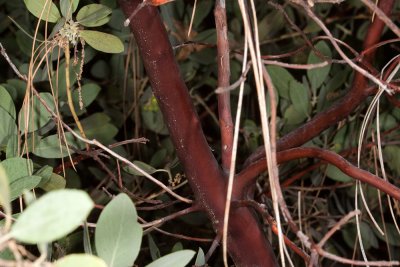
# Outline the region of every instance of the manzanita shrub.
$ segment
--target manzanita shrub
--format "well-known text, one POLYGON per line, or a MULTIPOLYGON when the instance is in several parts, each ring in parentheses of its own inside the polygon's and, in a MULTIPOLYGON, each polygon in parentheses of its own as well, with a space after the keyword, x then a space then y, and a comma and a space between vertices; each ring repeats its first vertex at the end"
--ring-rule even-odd
POLYGON ((275 1, 98 0, 0 0, 0 212, 0 266, 186 266, 222 266, 224 256, 229 255, 227 265, 248 266, 278 266, 278 260, 285 260, 293 266, 335 266, 350 263, 357 265, 398 265, 400 243, 398 222, 400 191, 400 148, 398 144, 400 113, 398 91, 400 65, 398 51, 400 1, 390 0, 295 0, 275 1), (276 137, 275 152, 276 185, 280 185, 289 212, 280 218, 288 252, 280 249, 275 221, 277 217, 270 181, 275 166, 267 166, 265 150, 266 123, 276 137), (223 236, 229 176, 234 179, 227 236, 223 236), (231 166, 233 137, 234 129, 238 136, 236 164, 231 166), (373 76, 369 78, 355 69, 354 64, 373 76), (259 94, 263 79, 265 83, 266 98, 259 94), (226 242, 228 255, 223 253, 224 237, 228 237, 226 242), (383 11, 378 13, 374 3, 383 11), (242 114, 234 121, 234 114, 242 114))

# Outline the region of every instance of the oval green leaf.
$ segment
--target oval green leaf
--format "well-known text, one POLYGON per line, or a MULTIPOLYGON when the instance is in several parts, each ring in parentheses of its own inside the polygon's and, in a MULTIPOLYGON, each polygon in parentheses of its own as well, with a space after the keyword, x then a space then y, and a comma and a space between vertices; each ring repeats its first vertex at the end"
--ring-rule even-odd
POLYGON ((7 216, 6 218, 7 222, 7 228, 11 223, 9 219, 11 215, 10 192, 9 183, 6 172, 5 172, 4 168, 0 165, 0 205, 4 211, 7 216))
MULTIPOLYGON (((43 127, 51 120, 52 116, 42 104, 37 97, 33 97, 33 104, 31 101, 28 106, 24 104, 21 109, 19 113, 19 118, 20 132, 24 132, 26 128, 26 123, 28 123, 28 132, 32 132, 37 130, 43 127), (29 112, 29 118, 27 122, 26 121, 25 114, 29 112)), ((55 106, 53 96, 49 93, 40 93, 40 97, 45 101, 49 108, 53 111, 55 111, 55 106)))
MULTIPOLYGON (((329 73, 331 68, 331 64, 328 65, 324 67, 307 70, 307 75, 311 85, 312 89, 316 89, 320 87, 326 79, 329 73)), ((323 41, 319 41, 315 46, 316 49, 324 56, 328 58, 328 59, 332 57, 332 53, 328 45, 323 41)), ((307 64, 311 64, 323 62, 324 60, 322 59, 313 52, 315 51, 311 51, 308 58, 307 64)))
POLYGON ((200 246, 196 257, 195 264, 193 265, 198 266, 204 266, 206 263, 205 255, 204 252, 200 246))
POLYGON ((72 189, 64 189, 50 192, 31 204, 19 217, 11 229, 10 235, 18 241, 30 244, 34 244, 51 242, 64 236, 76 229, 87 217, 92 209, 94 204, 86 192, 72 189))
POLYGON ((70 19, 72 15, 76 10, 78 6, 79 2, 79 0, 61 0, 60 2, 60 6, 61 14, 68 20, 70 19))
POLYGON ((308 115, 311 105, 309 98, 309 93, 307 89, 303 84, 296 81, 297 80, 293 80, 289 82, 289 86, 290 90, 289 92, 290 98, 296 111, 301 113, 304 115, 308 115))
MULTIPOLYGON (((102 88, 98 85, 94 83, 89 83, 82 86, 80 95, 78 90, 74 90, 72 94, 74 105, 76 107, 80 107, 80 101, 81 101, 84 108, 88 106, 95 100, 101 89, 102 88)), ((85 110, 77 110, 77 112, 78 116, 82 114, 85 110)))
POLYGON ((108 16, 112 13, 112 9, 104 5, 98 4, 90 4, 81 8, 78 13, 76 17, 78 23, 84 26, 89 27, 95 27, 100 26, 105 24, 110 20, 110 16, 108 16))
POLYGON ((0 86, 0 107, 4 109, 7 113, 9 113, 14 120, 16 117, 16 112, 15 108, 14 103, 11 96, 7 90, 2 86, 0 86))
MULTIPOLYGON (((149 174, 153 174, 154 173, 158 170, 149 165, 143 162, 139 161, 135 161, 132 163, 144 171, 149 174)), ((134 175, 140 176, 144 176, 142 172, 140 172, 134 168, 130 166, 126 166, 122 168, 127 172, 134 175)))
POLYGON ((191 250, 181 250, 183 251, 179 251, 172 253, 171 253, 160 258, 146 266, 147 267, 183 267, 187 265, 193 257, 195 254, 195 252, 191 250))
POLYGON ((39 184, 42 178, 39 176, 26 176, 17 179, 11 183, 10 184, 10 197, 12 201, 22 195, 25 190, 29 191, 37 187, 39 184))
POLYGON ((0 108, 0 120, 1 124, 0 131, 0 146, 3 145, 7 145, 9 139, 11 135, 16 135, 17 131, 17 127, 15 121, 15 120, 6 110, 1 107, 0 108))
POLYGON ((95 244, 98 255, 106 262, 109 267, 128 266, 132 266, 139 252, 142 239, 142 229, 139 223, 137 223, 137 215, 135 207, 133 203, 127 195, 122 193, 113 199, 103 210, 98 220, 95 235, 95 244))
POLYGON ((118 128, 111 123, 110 124, 111 118, 104 113, 96 113, 80 121, 85 131, 87 138, 91 139, 95 139, 103 143, 108 143, 112 142, 112 138, 118 133, 118 128))
POLYGON ((30 13, 32 14, 36 17, 45 21, 53 23, 57 22, 57 20, 61 17, 58 9, 52 0, 24 0, 26 6, 30 13))
POLYGON ((120 53, 124 51, 124 46, 121 40, 117 37, 111 34, 109 34, 97 31, 86 30, 82 30, 81 32, 80 30, 80 37, 84 39, 90 46, 99 51, 107 53, 120 53))
POLYGON ((8 178, 10 184, 19 179, 26 176, 30 176, 33 169, 33 165, 31 160, 19 157, 14 157, 16 158, 10 158, 3 161, 0 164, 4 169, 5 172, 8 178))
POLYGON ((78 266, 93 267, 107 267, 107 264, 101 259, 95 256, 86 254, 71 254, 67 256, 66 256, 55 262, 54 266, 57 267, 74 267, 78 266))
MULTIPOLYGON (((62 158, 68 156, 68 151, 66 145, 61 145, 60 138, 59 134, 55 134, 46 137, 40 140, 34 147, 33 153, 38 156, 45 158, 62 158)), ((65 133, 65 138, 68 145, 79 149, 84 147, 83 143, 76 141, 71 133, 65 133)), ((70 148, 69 153, 73 154, 74 152, 70 148)))
POLYGON ((297 80, 284 68, 277 66, 269 66, 268 65, 267 70, 270 75, 275 88, 278 92, 279 96, 285 98, 285 99, 289 99, 289 86, 290 82, 295 81, 297 80))
POLYGON ((64 189, 66 186, 66 182, 65 178, 57 174, 53 173, 52 173, 49 180, 45 183, 38 186, 41 186, 39 187, 46 191, 51 191, 55 190, 64 189))

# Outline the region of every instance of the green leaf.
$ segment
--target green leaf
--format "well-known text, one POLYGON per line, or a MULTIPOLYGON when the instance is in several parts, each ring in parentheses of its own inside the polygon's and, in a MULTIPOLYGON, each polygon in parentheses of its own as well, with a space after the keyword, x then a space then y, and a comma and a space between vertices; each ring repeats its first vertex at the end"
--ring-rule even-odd
MULTIPOLYGON (((68 152, 67 148, 63 145, 59 138, 59 134, 55 134, 44 138, 40 140, 38 144, 35 145, 33 153, 34 154, 41 157, 46 158, 62 158, 68 156, 68 152)), ((70 153, 73 154, 73 150, 70 150, 70 153)))
POLYGON ((11 96, 7 90, 2 86, 0 86, 0 107, 3 108, 14 120, 16 117, 16 112, 13 100, 11 96))
POLYGON ((81 32, 80 30, 80 35, 90 46, 99 51, 101 51, 107 53, 120 53, 124 51, 124 46, 121 40, 117 37, 113 35, 97 31, 86 30, 82 30, 81 32))
MULTIPOLYGON (((30 102, 27 107, 26 104, 23 105, 19 113, 19 117, 20 131, 24 132, 26 128, 25 123, 26 125, 25 118, 25 114, 29 114, 28 125, 28 132, 32 132, 37 130, 43 127, 51 120, 52 116, 42 104, 36 96, 32 98, 34 103, 30 102)), ((45 101, 48 106, 53 111, 55 111, 55 106, 53 96, 49 93, 40 93, 40 97, 45 101)))
MULTIPOLYGON (((62 158, 68 156, 68 151, 66 146, 60 141, 60 137, 57 133, 46 137, 40 140, 35 146, 33 152, 36 155, 45 158, 62 158)), ((84 147, 83 142, 78 142, 71 133, 65 133, 65 138, 68 145, 80 149, 84 147)), ((75 152, 70 148, 69 153, 73 154, 75 152)))
POLYGON ((68 20, 70 19, 72 15, 76 10, 79 4, 79 0, 60 0, 60 6, 61 14, 68 20))
POLYGON ((187 265, 193 257, 195 254, 195 252, 191 250, 180 250, 182 251, 175 252, 164 256, 160 258, 146 266, 147 267, 183 267, 187 265))
POLYGON ((5 110, 1 107, 0 108, 0 121, 1 125, 0 130, 0 146, 5 145, 8 143, 8 139, 12 136, 16 135, 17 133, 17 127, 15 123, 15 119, 5 110))
MULTIPOLYGON (((386 229, 387 240, 390 245, 398 247, 400 246, 400 242, 399 235, 398 231, 395 225, 391 223, 386 223, 385 227, 386 229)), ((383 237, 374 226, 373 228, 374 233, 375 232, 377 237, 381 240, 386 243, 386 239, 384 235, 383 237)))
POLYGON ((55 23, 61 17, 59 11, 53 1, 49 0, 24 0, 26 6, 30 13, 32 14, 36 17, 40 19, 44 20, 48 22, 55 23))
POLYGON ((390 145, 383 147, 383 151, 385 162, 393 172, 394 172, 398 175, 400 175, 400 156, 399 158, 400 152, 400 147, 398 146, 390 145))
POLYGON ((44 190, 47 191, 51 191, 55 190, 64 189, 66 186, 66 179, 61 176, 57 174, 53 173, 52 173, 49 180, 45 183, 39 186, 44 190))
POLYGON ((145 104, 145 105, 141 107, 141 115, 144 123, 147 128, 153 131, 158 134, 168 135, 168 130, 164 121, 163 116, 159 108, 157 102, 154 106, 152 99, 150 104, 145 104))
MULTIPOLYGON (((311 86, 314 90, 320 87, 327 78, 331 68, 330 64, 326 66, 321 68, 318 68, 307 70, 307 75, 310 82, 311 86)), ((332 54, 330 49, 328 45, 323 41, 319 41, 315 46, 316 49, 324 56, 328 58, 328 59, 332 57, 332 54)), ((317 56, 314 52, 315 51, 311 51, 308 58, 307 64, 311 64, 323 62, 324 60, 317 56)))
POLYGON ((349 182, 353 180, 353 178, 345 174, 339 169, 333 165, 328 165, 327 169, 326 170, 326 175, 330 178, 336 181, 343 182, 349 182))
MULTIPOLYGON (((139 161, 134 161, 133 163, 140 168, 145 171, 145 172, 149 174, 153 174, 154 173, 158 170, 149 165, 143 162, 139 161)), ((123 169, 127 172, 131 174, 139 176, 143 176, 143 174, 135 169, 129 166, 124 166, 123 169)))
MULTIPOLYGON (((211 1, 199 1, 197 4, 196 8, 196 12, 194 17, 193 20, 193 25, 194 29, 195 29, 200 26, 204 19, 205 19, 212 9, 213 5, 213 2, 211 1)), ((193 10, 189 11, 192 12, 192 11, 193 10)))
POLYGON ((9 139, 7 143, 6 152, 6 158, 10 158, 17 157, 18 155, 18 136, 16 135, 12 135, 8 137, 10 138, 9 139))
POLYGON ((90 139, 96 139, 103 143, 109 143, 112 139, 118 133, 118 129, 114 125, 110 123, 111 118, 104 113, 96 113, 80 121, 82 125, 86 135, 90 139))
POLYGON ((87 193, 82 191, 70 189, 66 189, 49 192, 34 202, 22 213, 14 224, 11 230, 10 235, 18 241, 33 244, 51 242, 60 238, 71 232, 75 229, 85 220, 92 209, 94 204, 87 193))
MULTIPOLYGON (((378 248, 378 241, 376 236, 374 232, 368 224, 364 222, 360 222, 360 230, 364 248, 365 250, 369 250, 371 247, 376 248, 378 248)), ((344 240, 349 247, 353 247, 354 243, 357 238, 357 226, 354 224, 350 225, 348 225, 344 227, 343 231, 341 231, 344 240)), ((383 241, 387 241, 384 238, 383 236, 383 241)), ((378 233, 376 234, 380 235, 382 234, 378 233)))
MULTIPOLYGON (((67 97, 66 84, 65 62, 62 62, 59 66, 57 70, 58 75, 53 75, 52 80, 52 85, 56 87, 58 91, 58 95, 59 99, 67 101, 67 97)), ((80 72, 79 67, 80 69, 80 62, 79 60, 78 64, 70 64, 69 71, 70 69, 70 81, 71 87, 74 85, 77 80, 77 75, 73 75, 80 72)))
POLYGON ((102 259, 92 255, 84 254, 71 254, 67 256, 60 259, 55 262, 54 266, 57 267, 74 267, 78 266, 93 267, 107 267, 107 265, 102 259))
MULTIPOLYGON (((95 100, 101 89, 102 88, 98 85, 94 83, 89 83, 82 86, 81 91, 81 95, 83 107, 87 107, 88 106, 95 100)), ((80 106, 79 101, 79 92, 78 90, 74 90, 73 94, 72 94, 75 108, 80 106)))
POLYGON ((288 99, 290 99, 289 94, 289 90, 290 82, 295 81, 296 81, 294 77, 285 69, 281 67, 277 66, 269 66, 268 65, 267 70, 271 77, 273 83, 275 87, 278 92, 279 96, 288 99))
POLYGON ((8 178, 6 172, 0 163, 0 205, 4 211, 7 216, 7 217, 11 216, 11 207, 10 203, 11 201, 9 183, 8 178))
POLYGON ((290 98, 296 111, 300 112, 305 115, 308 115, 310 108, 311 105, 309 97, 309 93, 307 89, 304 85, 294 80, 290 81, 289 84, 290 92, 289 90, 290 98))
POLYGON ((195 264, 193 265, 198 266, 204 266, 206 263, 204 251, 199 246, 199 250, 198 250, 195 262, 195 264))
POLYGON ((286 120, 287 124, 292 125, 298 124, 304 121, 307 117, 304 113, 300 112, 299 112, 295 109, 294 105, 291 105, 285 110, 284 115, 284 119, 286 120))
POLYGON ((45 165, 34 173, 34 175, 39 176, 42 178, 40 183, 39 186, 40 187, 46 183, 50 180, 50 177, 53 172, 53 167, 49 166, 50 165, 45 165))
POLYGON ((30 176, 33 169, 33 165, 31 160, 19 157, 14 157, 16 158, 10 158, 5 160, 0 163, 0 166, 2 166, 8 178, 10 184, 19 179, 23 177, 30 176))
POLYGON ((183 250, 183 244, 181 242, 177 242, 177 244, 176 242, 171 250, 171 252, 174 252, 183 250))
POLYGON ((26 176, 17 179, 10 183, 10 196, 11 200, 13 200, 17 198, 23 194, 25 190, 29 191, 37 187, 39 184, 42 178, 39 176, 26 176))
POLYGON ((81 8, 78 13, 76 17, 78 23, 84 26, 89 27, 95 27, 100 26, 105 24, 110 20, 110 16, 108 16, 112 13, 112 9, 104 5, 100 4, 90 4, 81 8))
POLYGON ((160 250, 159 249, 151 234, 147 234, 148 240, 150 252, 151 257, 153 261, 160 258, 161 256, 160 250))
POLYGON ((98 220, 95 235, 95 244, 98 255, 106 262, 109 267, 128 266, 132 266, 139 252, 142 238, 143 231, 139 223, 137 223, 137 215, 135 207, 133 203, 127 195, 122 193, 115 197, 103 210, 98 220))

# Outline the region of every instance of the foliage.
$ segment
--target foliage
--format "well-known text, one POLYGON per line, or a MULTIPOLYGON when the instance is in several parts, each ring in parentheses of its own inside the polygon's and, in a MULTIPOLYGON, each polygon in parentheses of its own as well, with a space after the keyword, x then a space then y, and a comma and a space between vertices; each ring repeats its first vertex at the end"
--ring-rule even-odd
MULTIPOLYGON (((129 28, 122 27, 125 17, 115 0, 70 0, 50 1, 42 0, 0 1, 0 41, 18 70, 26 79, 19 79, 5 60, 0 62, 0 127, 0 250, 0 260, 14 260, 13 240, 25 246, 35 257, 52 262, 58 267, 85 265, 90 266, 184 266, 188 264, 220 266, 222 261, 221 253, 214 253, 210 260, 203 253, 214 236, 212 225, 203 213, 178 213, 186 207, 130 165, 110 156, 105 149, 94 146, 88 152, 85 142, 75 134, 100 142, 182 196, 195 199, 184 173, 184 167, 177 157, 168 128, 179 123, 165 120, 150 83, 158 83, 146 74, 129 28), (145 137, 150 141, 145 145, 130 139, 145 137), (57 118, 61 118, 74 132, 69 131, 57 118), (193 242, 197 236, 206 242, 193 242), (67 55, 71 51, 70 62, 67 55)), ((328 61, 325 66, 309 69, 292 69, 279 64, 265 63, 276 93, 277 111, 277 136, 282 137, 301 127, 323 112, 333 107, 351 87, 355 74, 350 66, 339 60, 340 56, 319 27, 295 5, 285 4, 283 8, 288 18, 301 28, 307 38, 293 29, 280 10, 262 1, 256 1, 261 54, 266 55, 281 55, 277 60, 294 65, 319 64, 328 61)), ((222 158, 215 90, 218 86, 218 67, 215 60, 217 34, 213 20, 214 1, 198 1, 191 34, 187 36, 193 8, 192 2, 178 0, 159 7, 182 77, 190 91, 191 98, 202 124, 209 145, 217 159, 222 158)), ((281 164, 279 170, 285 198, 294 220, 302 225, 303 231, 317 243, 336 222, 355 208, 355 179, 332 165, 313 158, 295 160, 281 164)), ((398 202, 389 200, 371 186, 362 185, 365 201, 357 206, 362 210, 359 227, 368 260, 399 260, 399 233, 391 215, 399 216, 398 202), (367 214, 365 203, 385 233, 381 233, 367 214)), ((354 0, 342 5, 322 4, 315 6, 315 12, 322 17, 334 36, 360 53, 370 20, 366 7, 354 0)), ((371 96, 349 115, 337 121, 317 136, 307 142, 307 146, 334 151, 355 163, 357 144, 363 116, 371 102, 371 96)), ((246 81, 239 139, 237 169, 246 168, 248 159, 263 143, 253 76, 250 70, 246 81)), ((399 108, 392 105, 389 98, 381 98, 380 125, 373 119, 370 125, 379 129, 383 139, 383 157, 390 182, 399 187, 399 181, 394 179, 400 172, 396 139, 400 117, 399 108)), ((230 68, 230 84, 240 79, 244 37, 243 22, 237 1, 227 2, 228 34, 231 49, 230 68)), ((325 250, 344 257, 362 259, 357 243, 357 223, 354 219, 326 242, 325 250)), ((375 142, 376 135, 369 131, 366 137, 360 168, 379 174, 384 170, 377 163, 375 142)), ((271 210, 270 188, 262 172, 257 180, 254 199, 271 210)), ((374 68, 380 70, 394 55, 394 51, 383 46, 377 52, 374 68)), ((237 111, 238 93, 234 89, 230 96, 234 115, 237 111)), ((305 262, 294 252, 289 250, 296 267, 305 262)), ((321 259, 321 266, 331 266, 333 260, 321 259)), ((358 55, 349 50, 345 52, 356 61, 358 55)), ((387 30, 383 39, 393 38, 394 34, 387 30)), ((271 241, 277 254, 278 249, 275 235, 271 241)), ((287 235, 300 246, 295 234, 287 235)), ((398 2, 392 12, 400 12, 398 2)))

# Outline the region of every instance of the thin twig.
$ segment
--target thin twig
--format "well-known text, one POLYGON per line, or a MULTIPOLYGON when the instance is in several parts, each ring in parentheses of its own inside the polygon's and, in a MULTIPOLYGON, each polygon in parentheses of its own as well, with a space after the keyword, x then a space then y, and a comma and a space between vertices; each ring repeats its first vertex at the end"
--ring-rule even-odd
POLYGON ((392 94, 392 90, 388 88, 387 84, 382 82, 381 80, 377 78, 367 71, 353 62, 351 59, 349 59, 337 43, 332 34, 326 26, 315 14, 310 7, 302 2, 300 4, 305 10, 309 17, 316 23, 317 23, 329 38, 330 42, 331 42, 335 49, 339 54, 348 64, 350 66, 355 70, 373 82, 387 92, 387 93, 392 94))
POLYGON ((399 37, 400 37, 400 30, 399 28, 377 5, 370 0, 360 0, 370 9, 386 24, 386 26, 389 28, 399 37))

